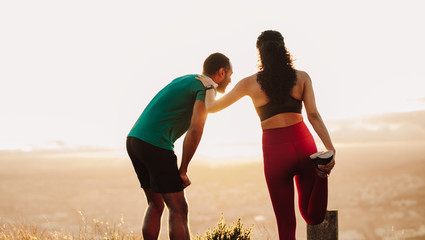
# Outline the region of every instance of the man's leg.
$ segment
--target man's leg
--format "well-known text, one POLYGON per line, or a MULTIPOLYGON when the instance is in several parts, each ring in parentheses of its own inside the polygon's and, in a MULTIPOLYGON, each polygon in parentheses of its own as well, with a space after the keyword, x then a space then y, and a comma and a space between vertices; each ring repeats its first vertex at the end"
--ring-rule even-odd
POLYGON ((159 235, 161 223, 161 218, 163 211, 164 207, 164 203, 161 194, 153 192, 149 189, 144 189, 145 194, 147 198, 148 203, 148 207, 145 214, 143 226, 143 236, 144 240, 157 240, 159 235))
POLYGON ((164 200, 169 210, 169 232, 170 240, 190 240, 190 235, 188 225, 188 206, 183 191, 178 192, 162 194, 164 200))

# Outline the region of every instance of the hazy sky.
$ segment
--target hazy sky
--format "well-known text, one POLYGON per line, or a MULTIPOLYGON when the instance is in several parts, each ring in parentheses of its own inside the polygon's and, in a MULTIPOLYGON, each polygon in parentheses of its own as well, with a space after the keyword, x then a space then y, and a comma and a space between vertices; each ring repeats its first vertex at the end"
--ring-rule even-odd
MULTIPOLYGON (((425 21, 423 1, 246 1, 242 0, 196 1, 97 1, 91 0, 77 1, 18 1, 0 1, 0 122, 0 149, 33 149, 89 146, 94 147, 124 148, 126 135, 145 106, 158 91, 175 77, 190 73, 201 73, 203 60, 211 53, 218 51, 227 55, 233 63, 234 73, 230 89, 240 79, 255 72, 257 63, 255 40, 262 30, 272 29, 280 31, 284 36, 288 50, 294 55, 296 68, 307 71, 312 78, 320 111, 325 120, 358 118, 376 114, 417 110, 425 110, 425 82, 423 64, 425 33, 422 26, 425 21)), ((258 152, 261 132, 258 119, 249 99, 244 99, 224 111, 209 116, 199 152, 208 155, 212 150, 227 154, 249 155, 251 150, 258 152)))

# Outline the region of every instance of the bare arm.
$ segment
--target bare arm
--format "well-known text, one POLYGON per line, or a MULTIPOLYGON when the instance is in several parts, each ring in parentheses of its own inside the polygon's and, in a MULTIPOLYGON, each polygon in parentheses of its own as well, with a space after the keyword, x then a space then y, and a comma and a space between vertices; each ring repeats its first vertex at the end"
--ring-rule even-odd
POLYGON ((204 125, 207 118, 207 114, 204 102, 200 100, 196 100, 193 108, 193 112, 190 125, 183 142, 183 148, 182 159, 180 169, 180 176, 183 182, 183 186, 186 187, 190 185, 191 183, 187 175, 188 166, 198 146, 202 136, 203 132, 204 125))
MULTIPOLYGON (((206 91, 206 95, 205 99, 206 109, 208 113, 212 113, 217 112, 229 106, 244 96, 248 94, 248 87, 246 78, 238 82, 234 88, 228 93, 218 99, 214 98, 216 97, 215 91, 209 90, 206 91)), ((209 84, 213 81, 208 77, 204 75, 200 75, 197 79, 201 81, 205 86, 209 84)))
POLYGON ((305 73, 305 79, 303 99, 309 121, 318 135, 327 150, 331 150, 336 151, 332 143, 330 136, 326 127, 319 113, 317 108, 313 89, 311 80, 307 73, 305 73))

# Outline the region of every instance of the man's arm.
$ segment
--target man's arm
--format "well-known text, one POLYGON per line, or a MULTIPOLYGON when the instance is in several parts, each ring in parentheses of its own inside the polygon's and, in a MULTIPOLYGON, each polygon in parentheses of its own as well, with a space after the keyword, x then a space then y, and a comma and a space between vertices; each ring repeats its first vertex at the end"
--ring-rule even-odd
POLYGON ((182 159, 180 169, 180 177, 182 178, 183 184, 185 188, 191 184, 191 183, 187 175, 188 165, 194 154, 197 148, 202 136, 204 125, 206 121, 208 113, 206 112, 205 103, 200 100, 196 100, 193 108, 193 112, 190 125, 183 142, 183 148, 182 159))

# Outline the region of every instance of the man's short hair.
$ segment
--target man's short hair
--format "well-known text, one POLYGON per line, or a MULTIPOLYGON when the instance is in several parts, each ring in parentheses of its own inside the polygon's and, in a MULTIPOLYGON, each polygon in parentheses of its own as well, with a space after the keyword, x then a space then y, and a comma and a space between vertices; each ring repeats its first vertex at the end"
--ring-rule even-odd
POLYGON ((208 56, 204 62, 203 67, 203 73, 209 75, 213 75, 221 68, 228 70, 230 69, 230 63, 229 58, 224 55, 224 54, 216 52, 208 56))

